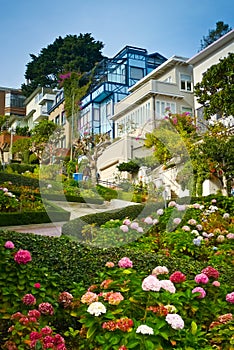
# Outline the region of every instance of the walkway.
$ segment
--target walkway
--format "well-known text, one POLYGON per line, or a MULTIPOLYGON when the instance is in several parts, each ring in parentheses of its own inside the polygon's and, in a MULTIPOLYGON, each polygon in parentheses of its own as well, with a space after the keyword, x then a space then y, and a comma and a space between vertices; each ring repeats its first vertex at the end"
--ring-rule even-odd
MULTIPOLYGON (((121 200, 115 199, 102 205, 87 204, 71 202, 63 202, 53 201, 53 203, 67 211, 71 212, 70 220, 89 214, 112 210, 125 207, 131 205, 137 204, 138 203, 129 202, 121 200)), ((62 230, 62 226, 67 222, 55 222, 51 223, 33 224, 26 225, 10 226, 4 227, 0 227, 0 230, 6 230, 19 232, 24 233, 32 233, 42 235, 60 237, 62 230)))

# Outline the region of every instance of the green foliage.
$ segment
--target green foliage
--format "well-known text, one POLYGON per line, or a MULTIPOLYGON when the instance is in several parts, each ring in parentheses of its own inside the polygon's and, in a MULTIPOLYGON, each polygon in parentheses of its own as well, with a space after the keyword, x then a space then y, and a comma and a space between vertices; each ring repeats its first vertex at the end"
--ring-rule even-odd
POLYGON ((203 106, 204 114, 204 119, 210 119, 211 116, 217 114, 223 117, 233 115, 234 113, 234 104, 233 106, 234 92, 233 88, 234 82, 234 53, 229 53, 227 57, 220 59, 218 64, 212 65, 203 75, 201 82, 197 83, 194 88, 194 92, 197 99, 199 103, 203 106))
POLYGON ((8 182, 9 181, 16 185, 23 186, 29 186, 33 188, 39 188, 39 180, 35 178, 25 176, 18 174, 13 174, 5 172, 0 172, 0 183, 8 182))
MULTIPOLYGON (((63 78, 60 84, 63 88, 64 89, 65 105, 66 116, 69 122, 71 123, 72 121, 73 125, 76 125, 77 123, 78 114, 80 110, 80 102, 82 98, 87 92, 90 86, 92 77, 90 76, 88 80, 88 82, 85 73, 81 74, 76 72, 71 72, 71 73, 66 74, 64 80, 63 78), (72 116, 73 120, 70 120, 72 116)), ((75 131, 77 130, 73 130, 73 132, 75 131)))
POLYGON ((30 136, 29 127, 27 126, 24 127, 16 126, 15 133, 16 131, 16 135, 25 136, 30 136))
POLYGON ((83 239, 81 232, 84 225, 89 224, 95 224, 96 226, 100 226, 106 222, 112 219, 114 220, 117 219, 123 219, 126 217, 133 218, 137 217, 144 207, 140 205, 134 205, 118 210, 112 210, 112 211, 93 214, 82 216, 82 219, 78 218, 71 221, 63 225, 62 229, 62 233, 69 236, 82 241, 83 239))
POLYGON ((98 184, 96 187, 96 189, 98 193, 103 199, 103 200, 108 201, 112 200, 110 199, 114 199, 118 198, 118 194, 116 190, 103 186, 98 184))
MULTIPOLYGON (((233 321, 225 315, 234 312, 234 304, 226 300, 227 293, 232 293, 234 287, 233 252, 233 239, 230 235, 234 228, 233 221, 234 199, 221 196, 209 196, 201 198, 192 198, 190 204, 185 205, 186 198, 181 203, 169 202, 167 208, 162 209, 163 203, 133 206, 124 208, 125 212, 117 211, 93 215, 91 222, 98 222, 98 215, 102 216, 98 223, 104 220, 99 232, 116 232, 122 224, 131 225, 125 219, 138 223, 145 231, 136 240, 118 247, 114 244, 109 248, 98 248, 79 243, 63 235, 59 237, 51 237, 5 231, 0 231, 0 288, 1 310, 0 340, 15 342, 20 350, 30 349, 29 336, 31 331, 37 332, 46 325, 50 325, 54 333, 59 333, 65 338, 67 350, 101 348, 101 349, 118 350, 124 345, 130 349, 147 349, 210 350, 215 347, 229 350, 233 342, 233 321), (11 315, 18 311, 26 316, 29 309, 37 309, 40 302, 48 302, 53 306, 54 312, 52 316, 42 315, 37 322, 24 323, 16 318, 11 319, 11 315), (147 276, 155 274, 159 281, 168 281, 174 271, 181 271, 186 277, 186 281, 174 282, 175 292, 171 291, 160 282, 160 291, 152 290, 152 284, 148 284, 146 288, 142 288, 142 283, 147 276), (84 296, 88 289, 107 309, 97 317, 87 310, 89 306, 84 296), (179 314, 185 323, 179 329, 172 328, 166 321, 167 305, 171 305, 176 309, 168 313, 179 314), (208 283, 199 283, 193 278, 207 266, 211 266, 219 271, 219 277, 209 276, 208 283), (33 260, 25 264, 17 264, 14 260, 15 253, 20 249, 29 250, 33 260), (21 302, 26 293, 34 294, 36 301, 35 305, 28 306, 21 302), (128 257, 133 263, 133 268, 118 267, 118 262, 124 257, 128 257), (169 220, 180 216, 183 220, 171 231, 167 231, 169 220), (152 328, 153 334, 144 334, 136 332, 139 325, 146 325, 152 328), (66 304, 59 298, 62 291, 72 293, 72 301, 66 304), (199 294, 191 291, 199 285, 206 291, 206 296, 200 300, 199 294), (194 243, 197 234, 204 237, 200 245, 194 243), (13 241, 14 248, 5 248, 5 241, 13 241), (108 267, 107 262, 113 262, 115 267, 108 267), (160 272, 155 272, 155 267, 160 268, 160 272), (34 283, 40 283, 40 288, 36 287, 34 283), (162 267, 169 270, 162 273, 162 267), (128 319, 133 322, 124 325, 128 319), (121 324, 123 328, 114 329, 121 324), (14 328, 8 329, 14 323, 14 328)), ((131 227, 128 232, 120 231, 119 236, 130 233, 131 227)), ((85 231, 90 233, 90 228, 82 226, 85 231)))
POLYGON ((130 162, 124 162, 119 164, 117 167, 120 172, 126 171, 130 173, 130 174, 134 174, 137 173, 140 167, 139 165, 132 160, 128 161, 130 162))
POLYGON ((219 21, 217 22, 216 23, 216 28, 212 30, 209 30, 209 34, 207 36, 203 36, 203 40, 201 40, 201 50, 205 49, 206 47, 210 45, 221 37, 233 29, 227 24, 223 24, 225 23, 223 21, 219 21))
POLYGON ((160 123, 159 127, 151 133, 146 133, 145 147, 153 149, 153 153, 154 157, 158 160, 160 164, 165 164, 174 157, 179 157, 182 162, 188 159, 189 155, 189 150, 191 145, 197 137, 196 130, 193 118, 191 117, 189 113, 177 114, 173 114, 167 110, 165 111, 166 117, 160 123))
POLYGON ((18 174, 22 174, 29 171, 29 172, 33 173, 36 167, 36 165, 24 164, 16 163, 12 163, 7 165, 6 170, 7 172, 10 168, 12 171, 13 172, 18 174))
POLYGON ((21 88, 24 95, 27 97, 39 86, 55 88, 58 84, 58 79, 59 75, 65 72, 89 72, 94 66, 98 62, 103 59, 101 52, 103 46, 102 42, 94 40, 90 33, 84 33, 86 34, 72 35, 68 35, 63 38, 60 36, 51 44, 41 50, 38 56, 30 54, 31 61, 26 66, 25 78, 31 83, 29 84, 22 84, 21 88))

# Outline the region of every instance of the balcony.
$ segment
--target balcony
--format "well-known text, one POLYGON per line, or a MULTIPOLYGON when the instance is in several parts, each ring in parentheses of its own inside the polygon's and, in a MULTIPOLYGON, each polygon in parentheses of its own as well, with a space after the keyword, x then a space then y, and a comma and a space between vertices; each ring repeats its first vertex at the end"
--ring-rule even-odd
POLYGON ((134 104, 139 104, 145 100, 149 99, 152 96, 157 96, 159 95, 173 98, 174 99, 183 99, 184 97, 183 93, 182 93, 179 88, 177 84, 164 82, 152 79, 134 91, 120 102, 115 105, 115 117, 122 114, 126 111, 133 108, 134 104))

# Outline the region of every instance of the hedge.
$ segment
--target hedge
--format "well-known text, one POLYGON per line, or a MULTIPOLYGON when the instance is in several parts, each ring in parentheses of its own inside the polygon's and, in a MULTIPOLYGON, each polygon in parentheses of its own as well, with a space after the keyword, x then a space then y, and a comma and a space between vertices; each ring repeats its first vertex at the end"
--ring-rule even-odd
MULTIPOLYGON (((54 274, 58 273, 60 277, 57 282, 61 290, 69 291, 73 282, 81 282, 87 287, 96 282, 97 274, 105 270, 105 265, 107 261, 112 261, 116 264, 121 258, 126 256, 130 258, 133 262, 134 269, 144 271, 147 276, 156 266, 166 266, 171 273, 177 270, 182 271, 188 276, 193 277, 207 266, 207 262, 197 261, 192 258, 186 257, 184 258, 168 257, 164 255, 159 255, 154 252, 143 252, 140 246, 131 248, 127 245, 117 248, 100 249, 82 245, 65 236, 57 237, 42 236, 28 233, 22 234, 16 232, 0 230, 0 245, 2 249, 6 240, 11 240, 17 249, 24 249, 29 250, 32 256, 32 261, 33 267, 41 268, 46 267, 54 274)), ((234 276, 234 270, 232 266, 219 266, 220 277, 219 280, 226 283, 233 284, 234 276)))
POLYGON ((50 208, 46 211, 36 211, 14 212, 0 213, 0 226, 14 226, 19 225, 36 224, 54 222, 69 221, 70 217, 70 212, 66 211, 63 209, 56 206, 51 203, 49 203, 50 208))
POLYGON ((39 180, 34 178, 29 177, 17 174, 13 174, 4 172, 0 172, 0 183, 6 182, 8 181, 12 182, 12 184, 20 186, 30 186, 33 188, 39 188, 39 180))
POLYGON ((58 194, 43 194, 43 198, 54 201, 64 201, 64 197, 68 202, 88 203, 93 204, 103 204, 104 202, 103 200, 96 198, 84 198, 80 196, 75 196, 66 194, 62 195, 58 194))
POLYGON ((127 217, 133 219, 137 217, 144 209, 144 205, 138 204, 140 205, 134 205, 126 207, 121 209, 117 209, 100 213, 91 214, 83 216, 80 218, 75 219, 64 224, 62 228, 62 234, 77 238, 82 240, 81 232, 84 225, 91 224, 95 224, 99 226, 112 219, 123 219, 127 217))
MULTIPOLYGON (((22 234, 16 232, 0 230, 0 244, 2 248, 7 240, 11 240, 17 249, 24 249, 29 250, 32 256, 32 267, 47 268, 54 274, 60 274, 57 282, 61 291, 64 290, 69 291, 72 287, 73 282, 81 282, 87 287, 96 282, 97 274, 105 270, 105 265, 107 261, 112 261, 116 264, 123 256, 128 256, 133 262, 135 269, 145 271, 146 275, 150 273, 152 269, 159 265, 166 265, 170 271, 180 270, 187 274, 192 275, 197 274, 200 270, 206 266, 205 264, 188 258, 184 259, 164 256, 153 253, 146 253, 135 247, 131 249, 126 245, 118 248, 103 249, 93 248, 87 246, 83 246, 65 236, 57 237, 42 236, 28 233, 22 234)), ((233 275, 230 269, 230 279, 233 275)))

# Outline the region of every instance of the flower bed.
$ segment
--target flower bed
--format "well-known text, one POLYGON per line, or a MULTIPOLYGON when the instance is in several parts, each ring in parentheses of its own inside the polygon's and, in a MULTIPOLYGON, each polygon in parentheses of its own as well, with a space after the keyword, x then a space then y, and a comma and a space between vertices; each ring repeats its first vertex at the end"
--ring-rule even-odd
MULTIPOLYGON (((25 235, 21 237, 16 234, 3 232, 0 236, 1 253, 0 264, 0 297, 2 301, 1 314, 1 339, 5 349, 81 349, 120 350, 136 349, 149 350, 162 349, 193 350, 232 349, 234 344, 233 331, 234 296, 233 255, 234 223, 233 212, 229 211, 234 203, 220 198, 185 205, 170 202, 167 208, 160 208, 145 217, 119 219, 106 221, 103 227, 82 246, 68 237, 54 238, 25 235), (125 239, 125 244, 113 245, 108 248, 92 247, 113 230, 125 239), (126 237, 134 233, 140 236, 129 243, 126 237)), ((117 234, 114 243, 118 242, 117 234)))

